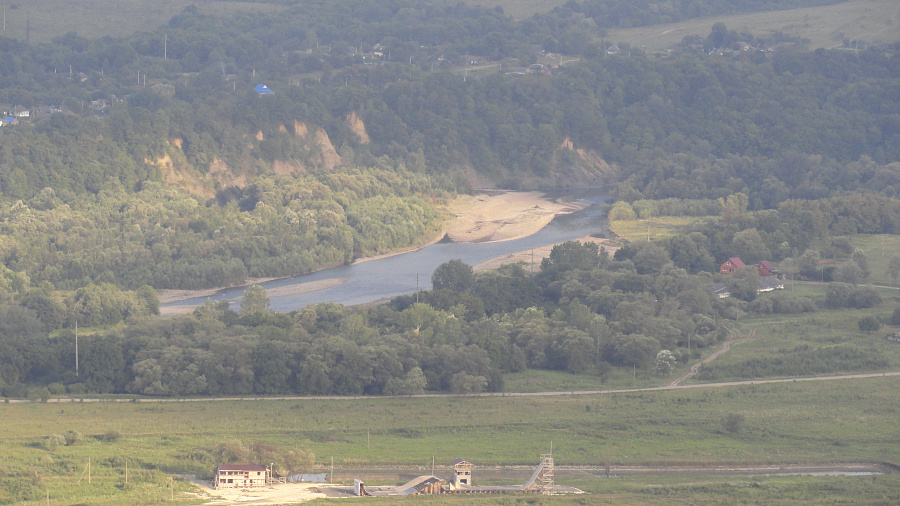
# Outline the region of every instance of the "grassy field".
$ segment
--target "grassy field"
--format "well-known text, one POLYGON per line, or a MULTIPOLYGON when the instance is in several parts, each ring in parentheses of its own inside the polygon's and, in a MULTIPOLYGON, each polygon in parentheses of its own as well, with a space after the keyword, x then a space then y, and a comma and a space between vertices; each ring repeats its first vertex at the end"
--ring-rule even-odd
MULTIPOLYGON (((150 31, 164 24, 186 7, 193 5, 201 12, 213 15, 226 15, 240 11, 280 9, 283 3, 279 0, 117 0, 0 0, 0 6, 5 5, 6 27, 0 35, 21 40, 26 39, 26 21, 30 21, 30 40, 35 43, 48 41, 73 30, 86 38, 99 38, 105 36, 122 37, 138 31, 150 31)), ((526 18, 538 12, 544 12, 563 4, 564 0, 472 0, 466 3, 492 8, 500 5, 506 14, 520 18, 526 18)))
POLYGON ((729 29, 760 35, 780 31, 788 35, 810 39, 810 49, 822 47, 829 48, 841 46, 844 38, 866 41, 870 43, 900 41, 900 4, 895 0, 854 0, 833 6, 707 18, 676 23, 628 29, 612 29, 608 31, 607 40, 618 43, 625 42, 649 51, 662 51, 672 45, 680 43, 684 36, 691 35, 707 36, 716 22, 724 22, 729 29))
MULTIPOLYGON (((876 234, 872 235, 855 235, 850 237, 850 241, 853 246, 866 252, 871 273, 865 282, 886 286, 892 285, 888 271, 888 265, 891 258, 900 255, 900 235, 884 234, 876 234)), ((894 291, 894 295, 900 295, 900 292, 894 291)), ((895 284, 892 286, 899 286, 895 284)))
POLYGON ((705 217, 683 217, 664 216, 646 219, 611 221, 609 229, 614 233, 621 238, 630 241, 638 242, 639 241, 656 240, 669 238, 675 235, 679 229, 701 220, 706 219, 705 217))
MULTIPOLYGON (((539 454, 548 452, 552 443, 557 464, 702 463, 883 462, 900 460, 900 425, 895 423, 900 409, 900 394, 895 377, 827 382, 778 384, 630 394, 510 398, 458 398, 152 403, 0 404, 0 468, 0 502, 16 493, 10 487, 27 487, 35 500, 42 500, 47 489, 52 497, 90 498, 90 504, 156 502, 169 494, 167 477, 178 472, 208 476, 214 465, 209 453, 219 441, 234 440, 311 448, 322 466, 333 456, 336 466, 418 464, 427 467, 433 457, 440 463, 462 456, 479 465, 504 464, 533 464, 539 454), (48 435, 74 430, 84 435, 83 441, 51 451, 44 444, 48 435), (742 415, 745 421, 738 431, 728 432, 721 421, 730 414, 742 415), (110 442, 98 437, 112 430, 123 433, 120 439, 110 442), (88 487, 83 476, 89 457, 92 462, 92 483, 88 487), (124 464, 128 461, 131 484, 124 486, 124 464)), ((647 479, 631 480, 616 492, 628 495, 652 488, 647 479)), ((711 498, 736 486, 730 481, 707 490, 711 498)), ((678 481, 670 486, 686 495, 698 492, 678 481)), ((176 490, 187 490, 187 483, 176 483, 176 490)))
POLYGON ((26 22, 30 20, 30 39, 32 43, 47 42, 70 31, 91 39, 105 36, 122 37, 138 31, 150 31, 166 23, 187 6, 194 5, 201 12, 213 15, 225 15, 240 11, 280 9, 281 5, 260 0, 152 0, 0 0, 5 7, 6 28, 0 35, 21 40, 26 39, 26 22))

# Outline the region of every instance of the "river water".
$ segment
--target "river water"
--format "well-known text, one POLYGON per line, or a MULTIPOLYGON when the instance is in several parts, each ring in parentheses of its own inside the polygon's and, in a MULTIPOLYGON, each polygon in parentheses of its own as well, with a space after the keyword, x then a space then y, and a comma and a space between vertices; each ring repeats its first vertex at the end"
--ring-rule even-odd
MULTIPOLYGON (((415 292, 417 287, 422 290, 431 289, 431 275, 436 267, 452 259, 459 259, 472 266, 508 254, 566 241, 606 231, 607 225, 605 213, 601 206, 609 200, 598 188, 567 195, 590 205, 584 209, 571 214, 558 216, 547 226, 535 234, 516 240, 488 243, 437 243, 412 252, 323 270, 308 274, 261 283, 262 287, 268 290, 297 284, 338 279, 347 279, 343 283, 320 290, 295 295, 269 296, 273 309, 279 312, 293 311, 309 305, 327 302, 354 305, 369 303, 415 292)), ((161 306, 202 304, 207 300, 234 300, 241 297, 246 287, 222 289, 211 297, 200 297, 168 303, 161 306)))

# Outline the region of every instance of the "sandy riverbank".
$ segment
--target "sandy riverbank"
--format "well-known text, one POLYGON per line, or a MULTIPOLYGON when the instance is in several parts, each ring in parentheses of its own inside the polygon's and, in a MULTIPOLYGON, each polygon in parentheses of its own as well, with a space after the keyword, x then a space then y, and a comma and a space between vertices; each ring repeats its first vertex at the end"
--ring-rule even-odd
MULTIPOLYGON (((438 241, 445 235, 455 242, 472 243, 507 241, 529 236, 541 230, 557 215, 571 213, 586 207, 582 202, 555 202, 545 197, 542 192, 508 192, 492 195, 461 196, 450 203, 450 213, 453 217, 444 229, 443 233, 425 245, 414 249, 424 247, 438 241)), ((295 295, 330 288, 346 281, 346 279, 330 279, 275 288, 267 290, 269 297, 295 295)), ((158 296, 161 303, 166 304, 193 298, 210 297, 220 288, 200 290, 160 290, 158 296)), ((507 255, 481 264, 475 267, 479 271, 493 269, 505 263, 523 262, 529 264, 532 251, 523 252, 507 255)), ((174 316, 191 312, 197 305, 175 305, 161 308, 162 316, 174 316)), ((552 246, 534 249, 535 263, 548 254, 552 246)), ((408 249, 388 254, 356 260, 361 262, 403 253, 413 249, 408 249)), ((256 278, 247 281, 243 286, 258 284, 276 278, 256 278)), ((588 237, 583 239, 599 242, 604 240, 588 237)))

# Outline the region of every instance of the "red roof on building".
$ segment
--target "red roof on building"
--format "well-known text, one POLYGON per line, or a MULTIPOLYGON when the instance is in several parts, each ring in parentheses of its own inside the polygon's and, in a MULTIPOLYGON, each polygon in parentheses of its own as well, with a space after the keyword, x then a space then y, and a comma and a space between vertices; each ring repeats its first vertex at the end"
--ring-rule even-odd
POLYGON ((771 272, 775 272, 775 269, 769 261, 765 260, 761 261, 760 260, 760 265, 771 272))
POLYGON ((733 257, 728 259, 735 267, 745 267, 744 263, 740 258, 736 257, 733 257))

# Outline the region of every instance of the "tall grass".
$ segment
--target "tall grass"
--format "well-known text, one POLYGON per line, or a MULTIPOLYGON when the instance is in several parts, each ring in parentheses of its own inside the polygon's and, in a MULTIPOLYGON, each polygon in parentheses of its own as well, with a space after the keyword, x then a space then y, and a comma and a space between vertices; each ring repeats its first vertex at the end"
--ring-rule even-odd
MULTIPOLYGON (((320 467, 329 464, 332 456, 338 469, 348 466, 394 464, 429 466, 433 456, 440 464, 462 456, 480 465, 533 464, 538 455, 552 449, 558 464, 680 463, 885 461, 897 458, 900 427, 896 422, 900 400, 895 377, 830 382, 760 385, 694 390, 582 396, 474 398, 447 398, 161 403, 0 404, 0 466, 3 470, 0 501, 42 499, 46 489, 55 497, 90 498, 90 503, 153 502, 168 493, 167 477, 181 472, 209 477, 215 462, 210 453, 217 442, 234 439, 284 446, 303 446, 315 452, 320 467), (52 451, 44 444, 47 436, 71 430, 81 432, 85 439, 72 446, 60 446, 52 451), (744 416, 744 423, 735 434, 724 429, 722 420, 732 413, 744 416), (87 487, 81 477, 90 457, 93 483, 87 487), (106 441, 101 436, 111 430, 123 433, 118 441, 106 441), (124 464, 128 461, 131 484, 124 486, 124 464)), ((188 484, 178 483, 175 491, 185 489, 188 484)))

